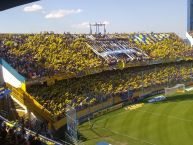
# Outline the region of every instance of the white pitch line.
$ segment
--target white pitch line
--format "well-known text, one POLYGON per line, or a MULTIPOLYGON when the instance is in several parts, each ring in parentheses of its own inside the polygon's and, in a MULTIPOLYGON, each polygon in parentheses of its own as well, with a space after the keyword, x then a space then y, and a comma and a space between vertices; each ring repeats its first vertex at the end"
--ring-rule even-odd
POLYGON ((193 124, 193 120, 186 119, 180 118, 175 116, 167 115, 156 113, 151 112, 142 110, 135 110, 137 111, 145 113, 151 114, 155 116, 163 116, 174 119, 181 120, 179 121, 192 122, 193 124))
POLYGON ((118 133, 120 132, 113 131, 105 127, 104 129, 105 129, 112 132, 112 133, 122 136, 126 136, 124 137, 130 138, 139 142, 141 142, 152 145, 157 145, 155 144, 145 140, 136 138, 128 135, 122 134, 118 133))
MULTIPOLYGON (((153 114, 151 115, 157 116, 161 116, 170 118, 186 122, 190 122, 193 123, 193 120, 185 119, 174 116, 169 115, 165 115, 157 113, 149 112, 150 111, 138 110, 133 110, 137 112, 138 111, 144 113, 153 114)), ((106 128, 102 127, 105 129, 112 132, 113 133, 118 135, 123 136, 130 138, 139 142, 143 142, 151 145, 157 145, 148 141, 136 138, 128 135, 122 134, 118 133, 120 132, 113 131, 105 127, 106 128)), ((114 115, 116 116, 124 113, 126 112, 120 112, 121 113, 114 115)), ((109 117, 110 118, 113 116, 109 117)))
POLYGON ((119 136, 124 136, 128 138, 130 138, 139 142, 141 142, 152 145, 157 145, 155 144, 145 140, 136 138, 128 135, 122 134, 120 133, 107 128, 108 127, 100 127, 94 124, 93 125, 97 128, 93 128, 93 129, 102 128, 113 133, 114 134, 121 135, 119 136))

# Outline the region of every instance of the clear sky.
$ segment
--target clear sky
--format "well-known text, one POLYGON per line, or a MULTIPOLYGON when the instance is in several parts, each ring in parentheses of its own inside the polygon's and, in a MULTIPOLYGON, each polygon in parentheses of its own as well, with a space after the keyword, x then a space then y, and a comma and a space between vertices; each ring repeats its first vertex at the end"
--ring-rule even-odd
POLYGON ((53 31, 57 33, 69 32, 76 33, 89 33, 88 22, 103 22, 108 25, 107 30, 109 32, 153 32, 174 32, 183 37, 185 36, 186 26, 186 22, 187 0, 41 0, 41 1, 21 6, 4 11, 0 13, 0 33, 8 32, 27 33, 35 33, 43 31, 53 31))

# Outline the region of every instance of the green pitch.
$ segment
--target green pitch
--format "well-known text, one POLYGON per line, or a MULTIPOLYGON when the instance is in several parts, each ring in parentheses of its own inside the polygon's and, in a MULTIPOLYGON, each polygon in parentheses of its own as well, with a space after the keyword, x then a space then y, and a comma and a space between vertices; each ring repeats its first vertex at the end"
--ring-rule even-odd
POLYGON ((100 117, 83 124, 79 127, 79 131, 84 144, 87 145, 94 145, 98 142, 104 141, 109 143, 113 145, 193 145, 193 92, 182 95, 168 97, 166 101, 153 104, 144 103, 146 104, 143 107, 135 110, 130 111, 126 111, 124 108, 100 117))

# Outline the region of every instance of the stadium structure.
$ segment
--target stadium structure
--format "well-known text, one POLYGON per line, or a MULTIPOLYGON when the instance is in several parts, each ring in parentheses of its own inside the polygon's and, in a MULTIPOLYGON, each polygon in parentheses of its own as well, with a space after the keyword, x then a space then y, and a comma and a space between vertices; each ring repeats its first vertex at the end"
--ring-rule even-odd
POLYGON ((77 121, 81 123, 96 116, 98 112, 106 108, 111 108, 108 110, 113 110, 122 107, 123 103, 140 101, 139 100, 152 94, 156 94, 162 92, 166 86, 171 88, 172 84, 181 83, 191 85, 192 67, 192 48, 186 44, 183 40, 173 33, 144 33, 122 34, 64 34, 43 33, 43 34, 0 34, 1 48, 1 59, 0 63, 1 77, 1 84, 7 89, 11 90, 11 99, 15 104, 15 117, 22 117, 32 121, 33 125, 36 121, 47 122, 50 130, 57 131, 67 123, 66 112, 65 105, 73 106, 77 111, 71 116, 77 117, 71 124, 76 125, 77 121))
POLYGON ((193 11, 193 1, 192 0, 188 0, 187 7, 187 12, 188 10, 187 15, 187 29, 188 31, 192 31, 193 29, 193 13, 192 15, 193 11))
POLYGON ((39 0, 19 0, 15 1, 11 0, 2 0, 1 2, 0 11, 6 10, 11 8, 25 4, 26 4, 37 1, 39 0))
POLYGON ((188 0, 187 5, 187 29, 186 36, 189 41, 191 45, 192 47, 193 45, 193 39, 192 35, 193 25, 193 1, 192 0, 188 0))
MULTIPOLYGON (((88 139, 89 144, 95 144, 97 140, 103 139, 116 144, 121 144, 121 139, 126 144, 132 143, 137 145, 142 144, 165 144, 169 143, 154 137, 144 135, 148 129, 143 127, 147 125, 139 126, 143 129, 141 134, 134 130, 127 121, 134 123, 132 120, 135 115, 138 120, 144 119, 149 124, 147 117, 149 114, 149 120, 158 116, 156 123, 163 118, 169 118, 172 123, 174 121, 188 124, 187 129, 192 122, 192 118, 183 118, 177 117, 166 109, 167 107, 173 110, 171 101, 180 100, 178 95, 180 94, 180 98, 188 98, 181 102, 186 106, 191 106, 192 102, 186 100, 191 100, 191 87, 193 84, 193 48, 182 40, 179 36, 174 33, 116 33, 110 34, 106 32, 105 24, 100 23, 90 24, 90 34, 73 34, 69 33, 59 34, 55 34, 52 32, 45 32, 37 34, 0 34, 0 107, 1 122, 5 122, 10 128, 17 127, 24 130, 34 136, 38 131, 40 140, 46 144, 78 144, 77 140, 83 140, 90 137, 93 132, 98 139, 94 138, 93 142, 88 139), (125 135, 122 135, 117 124, 122 121, 119 119, 112 119, 115 115, 127 119, 121 128, 125 135), (63 135, 66 133, 64 141, 55 134, 62 130, 63 135), (150 105, 143 101, 150 97, 150 105), (166 106, 158 102, 167 100, 166 106), (100 27, 103 27, 105 33, 100 33, 100 27), (96 27, 96 33, 93 33, 92 26, 96 27), (109 117, 113 120, 109 124, 108 123, 109 117), (120 108, 125 108, 127 114, 120 108), (111 124, 114 130, 109 130, 111 124), (157 109, 157 112, 148 112, 157 109), (164 106, 166 110, 159 109, 164 106), (165 113, 163 116, 158 113, 165 113), (132 133, 128 132, 132 128, 132 133), (125 126, 127 130, 123 130, 125 126)), ((189 20, 187 37, 191 43, 191 36, 192 38, 190 9, 192 4, 188 1, 189 11, 189 20)), ((164 119, 159 125, 163 127, 168 122, 164 119)), ((155 129, 151 125, 149 129, 155 129)), ((183 110, 178 107, 178 111, 183 110)), ((164 132, 159 133, 164 136, 164 132)), ((179 143, 183 143, 183 138, 179 143)))

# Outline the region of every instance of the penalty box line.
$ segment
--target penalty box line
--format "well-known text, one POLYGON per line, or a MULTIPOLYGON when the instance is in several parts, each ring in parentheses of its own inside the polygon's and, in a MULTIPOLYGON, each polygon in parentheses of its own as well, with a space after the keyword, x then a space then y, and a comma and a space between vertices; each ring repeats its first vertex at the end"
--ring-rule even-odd
MULTIPOLYGON (((94 131, 94 130, 99 128, 107 130, 107 131, 112 133, 116 135, 123 136, 129 138, 138 142, 145 143, 151 145, 157 145, 153 143, 143 139, 141 139, 127 135, 123 134, 120 133, 112 130, 106 127, 101 127, 100 125, 100 127, 95 124, 93 124, 93 126, 91 130, 94 131)), ((99 137, 101 137, 100 135, 99 137)))
POLYGON ((104 128, 104 129, 113 133, 114 134, 126 137, 136 141, 141 142, 152 145, 157 145, 155 144, 150 142, 143 139, 139 139, 128 135, 122 134, 118 132, 112 130, 105 127, 104 128))

